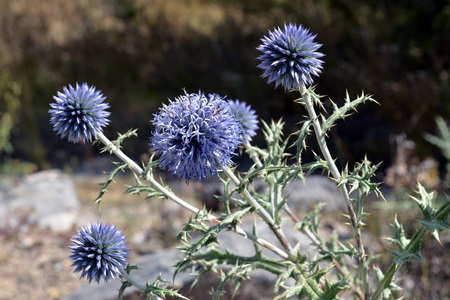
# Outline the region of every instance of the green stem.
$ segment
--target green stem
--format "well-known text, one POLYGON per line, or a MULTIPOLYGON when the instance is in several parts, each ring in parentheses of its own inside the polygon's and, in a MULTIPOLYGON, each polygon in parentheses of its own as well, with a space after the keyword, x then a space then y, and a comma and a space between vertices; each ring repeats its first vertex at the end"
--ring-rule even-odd
MULTIPOLYGON (((388 270, 385 274, 382 280, 379 284, 371 299, 372 300, 378 300, 380 296, 383 289, 391 284, 393 278, 397 270, 401 267, 403 263, 398 264, 394 261, 388 270)), ((408 252, 412 249, 411 248, 420 243, 424 236, 426 232, 426 230, 422 227, 416 232, 409 242, 407 246, 404 251, 404 252, 408 252)))
POLYGON ((97 137, 106 147, 120 159, 127 164, 129 168, 149 182, 151 185, 165 196, 187 210, 196 214, 202 213, 201 211, 183 200, 165 188, 150 175, 145 173, 145 171, 125 154, 100 132, 98 132, 97 137))
POLYGON ((124 278, 131 284, 143 292, 145 292, 147 289, 147 287, 138 281, 124 270, 123 268, 119 267, 119 271, 120 270, 122 275, 120 275, 124 278))
POLYGON ((297 272, 294 272, 294 277, 297 282, 300 281, 305 283, 303 287, 303 292, 307 294, 310 298, 311 299, 319 299, 321 292, 322 292, 319 286, 316 281, 311 279, 307 274, 305 277, 305 269, 303 268, 299 265, 297 269, 297 272))
POLYGON ((260 160, 258 156, 253 153, 250 148, 251 147, 249 143, 247 142, 243 144, 243 146, 246 150, 246 151, 250 157, 256 164, 258 168, 262 168, 263 166, 263 165, 260 160))
MULTIPOLYGON (((336 165, 327 146, 324 132, 323 132, 316 113, 310 96, 307 92, 306 87, 300 83, 299 90, 303 98, 303 102, 307 110, 313 125, 317 141, 327 163, 329 169, 333 177, 337 180, 341 179, 341 174, 336 165)), ((369 299, 368 278, 368 274, 366 268, 366 264, 365 251, 362 243, 360 225, 358 221, 345 184, 337 186, 346 204, 350 218, 356 243, 356 247, 358 251, 359 259, 359 264, 362 274, 362 278, 364 299, 369 299)))
MULTIPOLYGON (((242 195, 247 201, 255 210, 257 213, 266 223, 274 225, 275 223, 274 221, 268 212, 258 203, 248 191, 246 188, 243 188, 241 193, 242 195)), ((222 170, 231 180, 237 187, 241 186, 241 182, 237 176, 226 166, 225 165, 222 169, 222 170)))
MULTIPOLYGON (((247 142, 244 146, 247 151, 247 153, 249 153, 250 158, 254 161, 258 168, 262 168, 263 166, 263 165, 258 157, 252 153, 250 149, 250 146, 247 142)), ((285 203, 283 208, 294 221, 298 223, 299 221, 297 217, 295 216, 290 208, 287 203, 285 203)))
MULTIPOLYGON (((242 188, 241 194, 254 209, 257 214, 267 223, 278 239, 284 248, 288 253, 292 253, 292 247, 289 242, 285 235, 281 229, 281 227, 277 224, 275 222, 268 212, 254 199, 246 188, 242 188)), ((231 180, 235 185, 239 187, 241 186, 241 182, 237 176, 225 165, 222 170, 231 180)))
MULTIPOLYGON (((111 153, 113 153, 120 159, 129 166, 130 169, 150 183, 153 187, 164 195, 164 196, 173 201, 182 207, 193 213, 204 216, 206 220, 209 220, 216 223, 221 223, 216 217, 211 214, 205 214, 200 210, 186 202, 161 185, 161 184, 154 179, 152 175, 147 173, 125 154, 115 145, 101 132, 97 132, 97 139, 101 141, 111 153)), ((288 259, 289 255, 279 248, 263 239, 257 237, 251 233, 246 231, 240 227, 236 225, 235 232, 253 241, 275 253, 284 259, 288 259)))
POLYGON ((284 262, 270 259, 269 258, 254 256, 250 257, 240 256, 229 252, 225 252, 217 249, 213 249, 209 252, 205 253, 200 253, 191 257, 195 260, 205 260, 210 261, 214 259, 218 260, 218 264, 223 265, 238 265, 251 264, 258 268, 266 270, 274 274, 279 275, 283 273, 283 270, 286 266, 284 262))
MULTIPOLYGON (((311 230, 307 227, 303 227, 302 230, 318 248, 323 251, 329 252, 328 248, 324 245, 322 243, 311 230)), ((343 270, 343 269, 338 261, 333 257, 332 260, 333 264, 336 269, 341 275, 345 277, 349 275, 343 270)), ((363 296, 357 288, 354 283, 350 281, 349 283, 352 287, 353 291, 358 298, 359 299, 364 300, 363 296)))
MULTIPOLYGON (((262 168, 263 166, 263 165, 258 157, 252 152, 251 153, 250 145, 247 143, 246 143, 243 145, 246 150, 252 160, 254 161, 258 168, 262 168)), ((272 214, 274 219, 276 219, 277 215, 276 213, 278 206, 276 202, 277 199, 273 199, 275 200, 275 205, 273 205, 273 210, 272 214)), ((270 197, 271 199, 275 196, 271 195, 270 197)), ((274 221, 278 224, 279 223, 278 220, 274 221)))
POLYGON ((371 300, 375 300, 379 299, 380 296, 383 289, 387 286, 389 286, 395 273, 399 268, 400 266, 398 265, 394 262, 385 274, 382 281, 379 284, 376 290, 371 299, 371 300))

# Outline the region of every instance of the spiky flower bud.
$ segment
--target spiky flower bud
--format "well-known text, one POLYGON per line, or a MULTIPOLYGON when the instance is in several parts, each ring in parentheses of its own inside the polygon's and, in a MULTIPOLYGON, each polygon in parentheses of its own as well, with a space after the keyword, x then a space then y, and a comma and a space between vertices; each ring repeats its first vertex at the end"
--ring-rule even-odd
POLYGON ((244 143, 252 141, 252 137, 256 135, 256 131, 258 128, 258 118, 254 110, 251 109, 250 105, 248 105, 244 102, 240 102, 239 100, 231 101, 228 101, 230 108, 231 113, 241 125, 242 127, 241 142, 244 143))
POLYGON ((300 84, 309 85, 313 83, 312 76, 316 76, 321 72, 323 60, 318 59, 325 55, 316 51, 322 46, 314 41, 315 35, 310 34, 308 29, 306 29, 300 25, 298 27, 294 24, 285 25, 283 30, 278 28, 271 32, 269 30, 269 37, 265 36, 262 40, 262 44, 256 48, 263 53, 258 59, 263 61, 257 66, 264 71, 262 77, 268 77, 268 83, 275 82, 276 87, 282 85, 286 90, 297 89, 300 84))
POLYGON ((75 244, 70 247, 72 255, 69 257, 74 261, 72 266, 76 266, 74 272, 82 272, 80 278, 86 277, 90 284, 93 279, 99 284, 101 278, 106 282, 121 276, 120 268, 126 267, 129 258, 128 253, 130 250, 126 247, 128 243, 124 241, 126 236, 122 235, 120 230, 116 230, 115 225, 109 226, 101 223, 93 224, 92 223, 78 231, 78 236, 74 236, 71 241, 75 244))
POLYGON ((54 130, 63 137, 67 136, 69 141, 76 142, 82 141, 83 142, 90 141, 97 136, 97 132, 101 132, 103 127, 109 123, 108 117, 111 114, 105 110, 110 106, 102 101, 106 99, 95 87, 90 87, 85 83, 80 85, 77 83, 75 88, 70 85, 63 88, 63 92, 57 92, 57 95, 52 98, 57 102, 50 104, 51 108, 49 112, 51 116, 50 123, 54 125, 54 130))

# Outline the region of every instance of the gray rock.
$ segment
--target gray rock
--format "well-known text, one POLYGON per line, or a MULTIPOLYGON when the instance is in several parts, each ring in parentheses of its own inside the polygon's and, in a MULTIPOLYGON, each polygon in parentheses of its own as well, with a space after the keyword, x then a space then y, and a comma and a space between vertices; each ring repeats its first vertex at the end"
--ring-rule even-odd
MULTIPOLYGON (((75 223, 80 206, 80 202, 76 194, 74 185, 70 177, 58 170, 49 170, 34 173, 26 177, 16 185, 8 184, 2 184, 0 203, 0 218, 3 224, 14 227, 18 226, 26 217, 26 222, 50 229, 56 232, 64 232, 70 230, 75 223)), ((7 179, 2 179, 3 183, 7 179)))
POLYGON ((332 180, 324 176, 318 175, 307 176, 304 180, 295 180, 288 184, 286 188, 286 193, 288 196, 288 204, 296 213, 305 212, 305 210, 310 210, 315 205, 319 203, 325 203, 324 211, 339 211, 346 212, 346 207, 345 202, 335 184, 332 180))

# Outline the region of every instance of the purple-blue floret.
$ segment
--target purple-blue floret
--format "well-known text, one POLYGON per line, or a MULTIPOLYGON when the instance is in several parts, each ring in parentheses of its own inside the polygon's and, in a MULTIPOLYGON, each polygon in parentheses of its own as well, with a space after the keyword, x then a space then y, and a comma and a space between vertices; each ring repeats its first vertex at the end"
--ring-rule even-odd
POLYGON ((188 183, 191 178, 200 181, 210 175, 217 175, 220 168, 233 163, 231 159, 240 144, 241 126, 234 116, 230 113, 228 104, 223 98, 216 94, 206 95, 200 92, 189 94, 185 93, 161 108, 152 121, 155 129, 150 139, 150 145, 159 156, 159 167, 166 169, 172 174, 184 179, 188 183))
POLYGON ((314 41, 316 35, 312 35, 309 31, 300 25, 291 24, 287 25, 285 23, 283 31, 279 28, 269 31, 269 36, 265 36, 262 40, 262 44, 256 48, 263 53, 257 58, 262 61, 258 66, 260 69, 265 70, 261 77, 267 77, 269 83, 275 82, 275 87, 281 85, 287 90, 298 89, 301 84, 305 85, 309 85, 313 83, 312 76, 318 76, 321 71, 323 61, 319 59, 325 55, 316 51, 322 46, 314 41))
POLYGON ((63 137, 67 136, 69 141, 74 142, 84 142, 91 141, 97 137, 97 132, 102 132, 102 127, 107 126, 109 122, 108 118, 110 114, 107 110, 110 106, 102 101, 106 99, 101 92, 95 89, 95 87, 90 87, 85 83, 79 85, 78 82, 74 88, 70 85, 63 88, 63 92, 57 92, 57 95, 53 97, 56 102, 50 104, 51 108, 49 112, 51 116, 50 122, 53 126, 55 131, 63 137))
POLYGON ((78 230, 78 235, 72 238, 73 245, 70 247, 72 255, 69 257, 73 260, 74 272, 82 272, 80 278, 86 277, 90 284, 93 279, 99 284, 101 279, 106 282, 119 277, 122 274, 120 268, 127 267, 128 253, 127 242, 124 242, 126 236, 122 235, 120 230, 116 230, 115 225, 110 226, 100 223, 95 224, 91 224, 78 230))

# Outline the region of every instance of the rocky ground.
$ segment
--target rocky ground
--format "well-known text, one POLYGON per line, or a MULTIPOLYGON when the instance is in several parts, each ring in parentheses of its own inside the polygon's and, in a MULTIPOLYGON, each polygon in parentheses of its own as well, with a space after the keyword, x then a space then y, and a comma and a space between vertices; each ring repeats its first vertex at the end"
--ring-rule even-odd
MULTIPOLYGON (((123 195, 124 185, 133 184, 133 177, 126 175, 118 177, 115 184, 110 185, 99 209, 94 202, 99 190, 99 184, 106 177, 98 176, 67 176, 60 172, 50 171, 54 173, 40 174, 46 183, 40 190, 50 192, 49 184, 54 187, 57 181, 63 184, 57 188, 57 207, 46 204, 47 210, 40 212, 35 206, 24 206, 20 209, 7 210, 5 205, 0 206, 0 300, 19 299, 64 299, 86 288, 86 280, 79 280, 79 275, 72 272, 68 248, 71 236, 76 233, 76 228, 89 222, 99 220, 115 224, 127 234, 130 245, 132 259, 139 259, 173 247, 175 238, 181 225, 190 216, 169 202, 158 200, 144 200, 144 197, 123 195), (50 210, 56 215, 62 215, 69 225, 54 216, 43 213, 50 210), (76 204, 65 206, 72 196, 77 200, 76 204)), ((425 264, 411 263, 402 269, 404 292, 408 299, 449 299, 450 288, 448 284, 450 278, 449 255, 450 238, 448 234, 442 237, 440 245, 431 238, 425 240, 423 253, 425 264)), ((11 199, 28 198, 37 202, 39 196, 23 186, 32 184, 27 178, 2 178, 0 180, 0 203, 11 203, 11 199)), ((254 280, 243 285, 240 293, 233 299, 271 299, 270 289, 264 288, 270 285, 262 281, 254 280)), ((384 232, 393 219, 394 209, 380 210, 374 206, 375 212, 372 216, 372 228, 368 228, 369 236, 371 232, 384 232)), ((199 206, 204 190, 214 190, 214 184, 207 188, 192 183, 187 187, 183 184, 175 188, 177 193, 184 195, 185 199, 199 206)), ((208 299, 207 294, 218 280, 214 276, 209 276, 192 290, 187 286, 181 289, 191 299, 208 299)), ((336 213, 337 207, 332 207, 322 218, 325 231, 337 230, 342 235, 350 234, 347 227, 341 225, 341 215, 336 213)), ((334 197, 326 182, 315 179, 308 184, 317 191, 306 195, 309 200, 315 197, 334 197)), ((367 244, 373 251, 387 244, 373 243, 373 239, 367 238, 367 244)), ((127 300, 140 299, 137 294, 127 296, 127 300)), ((225 299, 231 299, 231 286, 230 291, 225 299)))

